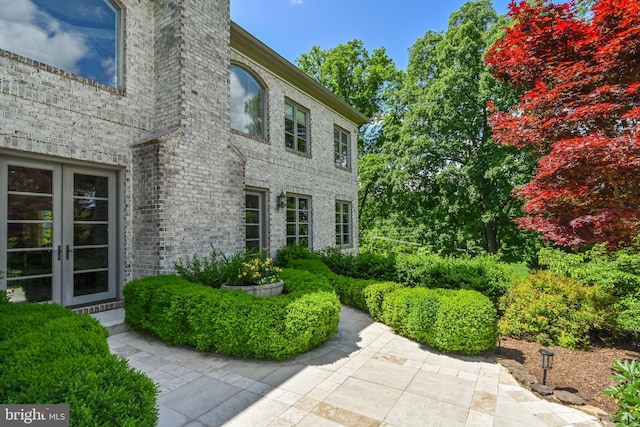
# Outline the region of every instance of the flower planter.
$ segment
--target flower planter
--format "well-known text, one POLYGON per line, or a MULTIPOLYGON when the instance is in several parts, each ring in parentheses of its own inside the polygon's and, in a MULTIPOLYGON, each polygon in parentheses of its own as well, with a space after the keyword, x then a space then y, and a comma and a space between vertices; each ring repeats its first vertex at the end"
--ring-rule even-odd
POLYGON ((282 293, 283 289, 284 282, 281 280, 275 283, 262 285, 221 285, 221 288, 231 290, 241 290, 256 296, 273 297, 280 295, 282 293))

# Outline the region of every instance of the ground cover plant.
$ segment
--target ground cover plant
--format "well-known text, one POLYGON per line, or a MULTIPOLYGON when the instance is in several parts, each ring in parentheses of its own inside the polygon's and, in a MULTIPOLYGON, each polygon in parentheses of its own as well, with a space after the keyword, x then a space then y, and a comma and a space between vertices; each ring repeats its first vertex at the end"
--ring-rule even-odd
POLYGON ((87 315, 79 315, 57 304, 14 303, 0 302, 0 402, 7 404, 29 403, 70 405, 70 425, 79 427, 95 425, 119 427, 149 426, 156 425, 158 418, 156 403, 156 386, 148 377, 128 366, 127 361, 110 353, 107 343, 108 332, 97 320, 87 315))
POLYGON ((169 344, 187 344, 201 350, 212 351, 241 358, 262 358, 280 360, 290 358, 319 346, 336 333, 341 305, 338 298, 326 279, 308 272, 285 269, 281 273, 286 293, 277 297, 257 297, 241 291, 218 289, 191 282, 178 276, 170 275, 153 276, 129 282, 124 288, 125 302, 125 323, 135 328, 151 332, 169 344))

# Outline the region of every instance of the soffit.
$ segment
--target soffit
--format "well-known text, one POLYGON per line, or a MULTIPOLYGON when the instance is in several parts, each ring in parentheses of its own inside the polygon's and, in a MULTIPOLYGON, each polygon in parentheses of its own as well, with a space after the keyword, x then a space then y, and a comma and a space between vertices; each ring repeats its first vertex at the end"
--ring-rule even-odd
POLYGON ((361 125, 370 121, 367 117, 300 70, 295 66, 231 20, 231 48, 250 58, 286 81, 319 101, 356 124, 361 125))

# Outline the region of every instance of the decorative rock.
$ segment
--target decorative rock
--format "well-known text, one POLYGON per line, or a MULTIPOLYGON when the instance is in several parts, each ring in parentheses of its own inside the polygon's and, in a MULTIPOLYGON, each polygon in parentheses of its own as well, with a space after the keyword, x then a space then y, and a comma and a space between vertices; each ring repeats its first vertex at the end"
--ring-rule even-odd
POLYGON ((510 369, 511 374, 513 375, 515 379, 521 383, 528 385, 535 383, 537 383, 536 377, 529 372, 525 367, 521 367, 519 368, 514 368, 510 369))
POLYGON ((538 383, 534 383, 530 385, 531 390, 543 396, 547 396, 553 394, 554 390, 554 388, 546 385, 543 385, 538 383))
POLYGON ((585 403, 584 399, 574 394, 564 390, 555 390, 553 395, 563 403, 573 405, 584 405, 585 403))

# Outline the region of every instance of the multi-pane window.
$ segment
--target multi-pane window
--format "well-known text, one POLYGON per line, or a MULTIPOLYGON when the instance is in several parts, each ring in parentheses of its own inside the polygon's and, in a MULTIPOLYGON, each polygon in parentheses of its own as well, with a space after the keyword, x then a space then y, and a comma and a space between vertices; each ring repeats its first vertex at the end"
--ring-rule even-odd
POLYGON ((120 11, 110 0, 84 0, 80 1, 58 0, 26 0, 15 2, 4 2, 0 19, 0 48, 35 60, 106 85, 118 87, 120 79, 119 70, 123 67, 119 65, 120 11))
POLYGON ((351 210, 351 203, 347 202, 337 201, 335 206, 336 208, 336 246, 348 246, 352 245, 352 233, 351 210))
POLYGON ((303 153, 308 154, 310 153, 308 126, 309 122, 309 112, 295 104, 289 102, 285 102, 285 143, 287 148, 303 153))
POLYGON ((349 133, 337 127, 334 127, 334 152, 335 166, 347 169, 351 167, 350 150, 350 137, 349 133))
POLYGON ((301 196, 287 196, 286 229, 286 237, 287 245, 291 245, 298 244, 310 247, 310 235, 311 229, 310 224, 311 202, 310 198, 301 196))
POLYGON ((265 96, 265 89, 252 74, 245 69, 233 63, 230 68, 231 98, 231 125, 232 129, 260 138, 264 138, 265 96))
POLYGON ((258 252, 267 247, 266 236, 266 225, 264 207, 265 193, 259 192, 247 191, 245 195, 245 249, 258 252))

